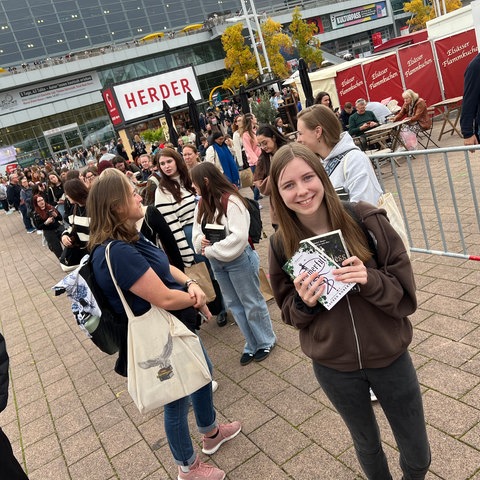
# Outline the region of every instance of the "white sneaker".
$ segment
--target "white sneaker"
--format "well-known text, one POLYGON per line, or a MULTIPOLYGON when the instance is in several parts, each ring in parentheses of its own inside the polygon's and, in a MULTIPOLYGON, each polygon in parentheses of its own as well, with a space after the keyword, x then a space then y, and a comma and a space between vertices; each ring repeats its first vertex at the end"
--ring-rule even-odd
POLYGON ((42 230, 38 230, 36 231, 37 235, 42 235, 43 231, 42 233, 42 230))
POLYGON ((216 392, 218 388, 218 382, 214 380, 212 380, 212 392, 216 392))
POLYGON ((371 402, 374 402, 378 400, 375 394, 371 388, 370 389, 370 394, 371 402))

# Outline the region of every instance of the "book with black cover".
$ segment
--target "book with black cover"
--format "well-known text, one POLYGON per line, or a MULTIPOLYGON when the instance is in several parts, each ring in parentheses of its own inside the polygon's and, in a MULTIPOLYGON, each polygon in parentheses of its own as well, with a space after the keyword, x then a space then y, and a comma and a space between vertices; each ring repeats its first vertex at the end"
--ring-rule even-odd
MULTIPOLYGON (((337 264, 341 267, 343 261, 351 256, 344 240, 341 230, 335 230, 330 232, 305 239, 300 243, 305 243, 312 245, 325 251, 326 254, 337 264)), ((352 291, 357 292, 359 291, 359 287, 356 284, 352 291)))
POLYGON ((323 249, 328 256, 334 260, 337 264, 341 266, 344 260, 350 257, 348 249, 343 238, 341 230, 335 230, 330 232, 305 239, 300 242, 305 243, 313 244, 315 247, 323 249))
POLYGON ((207 223, 203 229, 205 236, 212 244, 218 241, 220 241, 226 238, 226 230, 224 225, 215 224, 207 223))

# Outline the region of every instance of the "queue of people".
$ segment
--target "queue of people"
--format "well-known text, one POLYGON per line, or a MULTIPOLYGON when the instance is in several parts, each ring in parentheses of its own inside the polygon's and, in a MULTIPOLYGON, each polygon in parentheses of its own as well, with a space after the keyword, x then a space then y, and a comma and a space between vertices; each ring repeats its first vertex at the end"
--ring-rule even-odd
MULTIPOLYGON (((260 290, 260 259, 249 240, 250 208, 240 189, 239 172, 247 164, 253 173, 253 199, 269 196, 275 232, 271 237, 268 267, 273 293, 285 323, 298 329, 303 352, 311 358, 316 378, 351 433, 359 463, 368 479, 391 479, 371 401, 371 390, 384 410, 398 444, 404 478, 424 479, 431 460, 420 389, 408 350, 413 329, 408 318, 416 309, 415 285, 411 265, 403 243, 389 223, 384 211, 375 207, 382 192, 369 159, 354 142, 349 131, 359 133, 373 127, 377 117, 366 113, 366 101, 356 101, 356 113, 350 104, 346 125, 341 123, 326 92, 320 92, 317 104, 298 113, 297 142, 289 141, 278 124, 258 125, 254 114, 239 115, 232 121, 232 140, 214 123, 203 162, 194 144, 185 142, 181 153, 175 148, 158 149, 154 157, 144 152, 141 139, 136 139, 139 166, 131 164, 120 155, 104 159, 63 179, 51 172, 46 192, 33 195, 35 225, 43 232, 49 248, 58 257, 71 248, 91 252, 94 275, 116 313, 125 313, 105 260, 105 246, 111 242, 110 259, 119 286, 128 296, 129 307, 138 316, 154 305, 170 311, 192 331, 198 331, 200 315, 208 320, 215 314, 219 328, 225 325, 229 311, 245 340, 239 362, 242 367, 269 359, 277 341, 267 304, 260 290), (325 288, 323 276, 303 274, 292 280, 282 268, 304 238, 340 229, 351 255, 333 273, 337 279, 361 286, 344 297, 331 311, 317 303, 325 288), (200 286, 184 272, 187 267, 200 260, 207 263, 221 309, 212 313, 200 286), (215 224, 225 232, 215 243, 207 238, 206 224, 215 224), (335 188, 346 191, 350 201, 341 203, 335 188)), ((192 404, 204 454, 211 455, 241 432, 241 422, 218 423, 213 400, 213 381, 191 395, 164 406, 164 428, 180 480, 224 480, 225 471, 201 461, 191 442, 187 411, 192 404)), ((418 98, 405 109, 413 122, 418 98)), ((206 347, 202 348, 211 373, 213 369, 206 347)))

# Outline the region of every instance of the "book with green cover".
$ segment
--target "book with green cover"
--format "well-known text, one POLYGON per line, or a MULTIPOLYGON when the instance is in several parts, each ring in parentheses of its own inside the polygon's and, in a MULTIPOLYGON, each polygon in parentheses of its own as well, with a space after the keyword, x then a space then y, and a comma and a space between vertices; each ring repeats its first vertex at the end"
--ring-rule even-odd
POLYGON ((335 279, 331 271, 339 267, 337 263, 325 253, 323 249, 317 248, 314 244, 307 242, 302 242, 296 253, 287 261, 283 267, 284 271, 293 279, 302 273, 307 272, 310 274, 317 273, 324 277, 325 291, 318 301, 328 310, 329 310, 355 286, 355 283, 344 283, 335 279))

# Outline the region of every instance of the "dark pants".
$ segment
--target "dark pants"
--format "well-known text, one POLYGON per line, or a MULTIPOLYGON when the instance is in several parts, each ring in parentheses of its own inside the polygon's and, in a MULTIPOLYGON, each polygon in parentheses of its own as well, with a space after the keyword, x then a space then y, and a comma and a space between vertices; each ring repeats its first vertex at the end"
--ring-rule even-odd
POLYGON ((29 480, 19 463, 15 457, 9 440, 0 427, 0 478, 7 480, 29 480))
POLYGON ((44 229, 43 234, 46 241, 49 249, 54 253, 57 258, 61 257, 63 250, 63 246, 61 242, 61 234, 64 230, 64 226, 60 226, 55 230, 50 230, 44 229))
POLYGON ((27 230, 31 230, 34 228, 31 222, 31 220, 29 216, 28 217, 27 206, 23 204, 19 206, 19 208, 22 215, 23 222, 25 227, 27 230))
POLYGON ((314 372, 322 388, 343 419, 351 434, 358 459, 366 475, 369 480, 388 480, 392 479, 382 447, 379 429, 370 398, 369 387, 374 391, 390 425, 400 453, 400 463, 404 480, 424 480, 431 460, 430 450, 426 431, 422 399, 416 373, 409 354, 406 352, 388 367, 376 369, 367 369, 350 372, 342 372, 328 368, 313 362, 314 372))
POLYGON ((7 212, 9 211, 9 204, 7 199, 2 199, 4 200, 0 200, 0 202, 2 205, 3 211, 4 209, 6 213, 7 212))

